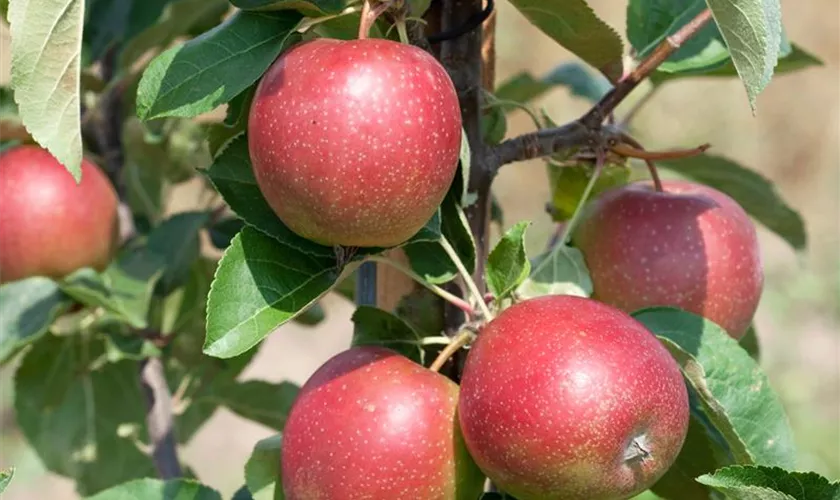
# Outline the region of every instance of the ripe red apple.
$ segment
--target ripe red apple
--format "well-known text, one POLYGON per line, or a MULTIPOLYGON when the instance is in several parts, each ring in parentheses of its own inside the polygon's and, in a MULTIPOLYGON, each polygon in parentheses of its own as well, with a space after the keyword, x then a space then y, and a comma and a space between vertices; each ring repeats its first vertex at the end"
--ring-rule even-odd
POLYGON ((689 414, 687 392, 680 370, 670 354, 644 326, 625 313, 595 300, 560 295, 540 297, 521 302, 507 309, 482 329, 467 358, 461 383, 459 418, 468 449, 483 472, 502 489, 522 500, 599 500, 628 498, 648 488, 671 467, 685 440, 689 414))
POLYGON ((117 246, 119 233, 117 209, 118 201, 115 191, 106 176, 89 160, 82 160, 82 179, 79 185, 60 163, 46 150, 36 146, 27 145, 12 148, 0 154, 0 281, 7 282, 38 275, 58 279, 81 267, 91 267, 101 270, 108 265, 117 246))
POLYGON ((649 306, 674 306, 703 316, 717 323, 737 340, 745 334, 757 309, 763 286, 763 273, 755 226, 742 208, 728 196, 708 186, 682 181, 665 181, 662 192, 657 192, 649 182, 637 183, 606 192, 589 206, 582 219, 574 240, 585 257, 594 284, 594 298, 630 312, 649 306))
POLYGON ((333 357, 315 372, 302 389, 292 408, 283 433, 282 458, 282 478, 286 500, 416 499, 429 500, 476 500, 481 494, 484 479, 466 450, 458 426, 456 414, 459 387, 447 378, 429 370, 386 348, 365 346, 352 348, 333 357))
POLYGON ((372 39, 345 41, 318 38, 295 46, 276 59, 258 86, 249 115, 248 135, 251 160, 260 191, 279 218, 295 233, 322 244, 367 247, 390 247, 404 242, 422 228, 441 203, 456 173, 461 141, 461 122, 458 98, 447 72, 433 57, 419 48, 386 40, 372 39))

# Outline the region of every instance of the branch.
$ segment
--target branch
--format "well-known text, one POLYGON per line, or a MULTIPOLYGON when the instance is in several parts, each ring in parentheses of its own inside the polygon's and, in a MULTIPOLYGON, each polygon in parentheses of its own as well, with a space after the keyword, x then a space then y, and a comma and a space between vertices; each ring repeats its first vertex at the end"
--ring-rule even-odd
POLYGON ((542 129, 535 132, 525 134, 504 141, 494 147, 489 149, 487 162, 497 168, 505 164, 553 155, 559 152, 588 145, 593 147, 600 142, 600 130, 591 130, 579 121, 574 121, 558 127, 542 129))
POLYGON ((609 92, 585 115, 580 120, 590 128, 598 128, 607 116, 647 77, 685 43, 685 41, 692 37, 712 19, 711 11, 706 8, 674 34, 666 38, 632 71, 621 79, 617 85, 609 92))
POLYGON ((162 362, 160 358, 150 358, 143 361, 140 366, 140 381, 146 400, 148 410, 146 418, 147 427, 152 447, 152 457, 160 478, 166 480, 181 477, 183 473, 178 459, 176 441, 174 435, 174 421, 171 396, 165 376, 162 362))
POLYGON ((506 164, 540 157, 549 156, 580 147, 595 148, 603 148, 618 142, 620 138, 616 132, 602 127, 603 122, 632 91, 659 66, 712 19, 711 10, 705 9, 678 31, 664 40, 635 68, 627 75, 580 119, 558 127, 550 128, 527 134, 505 141, 490 150, 488 154, 488 162, 496 169, 506 164))

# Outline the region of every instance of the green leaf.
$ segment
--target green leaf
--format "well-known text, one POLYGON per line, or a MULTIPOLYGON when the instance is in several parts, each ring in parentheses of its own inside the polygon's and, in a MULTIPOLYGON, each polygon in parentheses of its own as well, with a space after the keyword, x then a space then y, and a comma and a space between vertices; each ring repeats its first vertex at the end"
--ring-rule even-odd
POLYGON ((144 120, 168 116, 193 117, 212 110, 234 98, 258 80, 289 42, 292 34, 302 18, 296 13, 273 14, 249 12, 238 12, 222 24, 201 36, 164 52, 154 59, 146 69, 140 82, 137 95, 137 115, 144 120))
POLYGON ((417 287, 401 298, 394 310, 395 315, 407 324, 422 337, 431 336, 440 336, 445 329, 444 318, 444 301, 425 287, 417 287))
POLYGON ((223 122, 219 124, 213 124, 208 128, 207 139, 211 154, 215 157, 218 153, 226 147, 233 139, 246 131, 250 107, 258 84, 255 83, 233 98, 227 105, 226 116, 223 122))
POLYGON ((712 474, 707 474, 697 478, 698 482, 707 485, 724 494, 728 499, 737 500, 837 500, 840 496, 840 482, 836 481, 832 482, 814 472, 792 472, 777 467, 755 466, 731 466, 716 471, 712 474))
POLYGON ((148 251, 160 257, 165 264, 164 269, 156 288, 160 294, 166 295, 179 286, 187 279, 192 265, 199 256, 200 250, 200 231, 209 220, 209 213, 195 211, 179 213, 166 220, 149 234, 146 244, 148 251))
POLYGON ((238 490, 236 490, 230 500, 254 500, 254 498, 246 485, 242 485, 238 490))
POLYGON ((31 140, 30 134, 22 124, 18 110, 18 107, 14 100, 14 95, 12 90, 8 87, 4 86, 0 86, 0 141, 4 142, 15 141, 27 141, 31 140))
POLYGON ((711 423, 721 434, 730 448, 737 463, 790 467, 794 466, 795 452, 792 431, 780 400, 770 386, 767 378, 753 359, 720 327, 702 317, 673 308, 657 307, 638 311, 633 315, 659 337, 679 363, 692 388, 697 391, 704 410, 711 423))
POLYGON ((737 202, 753 217, 769 229, 783 238, 795 249, 802 250, 806 247, 807 239, 803 218, 784 201, 774 185, 759 173, 748 169, 727 158, 706 154, 693 157, 659 162, 660 165, 683 176, 715 188, 727 194, 737 202))
POLYGON ((399 317, 384 310, 368 306, 359 306, 351 317, 354 324, 354 334, 351 346, 371 345, 382 346, 392 349, 422 365, 425 361, 422 337, 407 323, 399 317))
POLYGON ((198 259, 188 269, 188 274, 184 284, 156 303, 157 321, 156 325, 162 335, 177 334, 183 330, 201 329, 203 334, 204 323, 206 316, 205 310, 207 297, 216 267, 216 262, 208 259, 198 259))
MULTIPOLYGON (((205 144, 205 132, 199 125, 185 119, 174 119, 160 120, 150 123, 144 123, 132 116, 123 125, 122 137, 127 163, 136 165, 141 175, 145 174, 157 178, 157 185, 161 185, 165 181, 177 184, 192 178, 198 169, 208 167, 211 162, 209 150, 205 144)), ((161 188, 149 183, 146 196, 152 199, 161 188)), ((151 207, 156 207, 157 203, 148 202, 151 207)), ((148 207, 142 207, 149 213, 148 207)))
POLYGON ((758 363, 760 359, 760 344, 754 323, 748 329, 744 335, 739 341, 739 343, 744 350, 758 363))
POLYGON ((777 63, 782 33, 780 0, 706 0, 723 38, 726 42, 734 65, 745 87, 751 109, 755 112, 755 101, 758 95, 770 81, 777 63))
POLYGON ((290 320, 332 288, 340 277, 341 271, 334 255, 327 257, 309 254, 292 245, 268 237, 247 226, 234 239, 220 262, 208 299, 207 336, 203 352, 214 357, 228 358, 246 351, 258 343, 277 327, 290 320))
POLYGON ((288 382, 283 382, 278 384, 257 380, 250 380, 221 386, 215 391, 213 398, 221 405, 226 407, 241 417, 260 423, 270 428, 280 431, 284 428, 291 407, 301 389, 295 384, 288 382))
POLYGON ((104 334, 105 346, 105 358, 110 362, 114 363, 125 360, 131 360, 136 361, 146 359, 152 357, 160 357, 161 351, 152 341, 141 336, 136 333, 129 330, 122 324, 114 324, 113 322, 106 327, 100 327, 96 329, 104 334))
POLYGON ((240 9, 245 10, 286 10, 290 9, 297 10, 310 17, 320 17, 330 14, 336 14, 342 11, 351 3, 347 0, 231 0, 231 4, 240 9))
POLYGON ((80 117, 80 96, 81 50, 84 13, 84 0, 21 0, 10 3, 8 15, 10 23, 11 41, 11 81, 22 122, 37 142, 48 150, 72 175, 77 182, 81 180, 82 147, 80 117))
POLYGON ((523 298, 530 298, 548 295, 574 295, 588 298, 592 293, 593 287, 591 279, 582 254, 578 249, 561 244, 558 244, 551 250, 533 259, 530 276, 517 288, 517 294, 523 298))
POLYGON ((612 87, 608 80, 599 74, 593 73, 580 63, 572 62, 560 65, 539 79, 534 77, 530 72, 524 71, 514 75, 498 85, 495 94, 498 99, 523 103, 539 98, 552 89, 559 86, 568 88, 572 95, 583 98, 591 102, 596 102, 608 92, 612 87))
POLYGON ((238 218, 227 218, 214 223, 209 229, 209 234, 211 242, 217 249, 224 250, 229 246, 233 238, 244 226, 244 222, 238 218))
POLYGON ((623 73, 623 44, 617 32, 600 19, 584 0, 511 0, 512 4, 534 25, 561 45, 600 71, 612 82, 618 81, 623 73))
POLYGON ((147 317, 154 288, 164 269, 166 264, 161 256, 142 248, 130 250, 113 263, 101 274, 89 268, 79 269, 58 283, 62 291, 85 305, 92 307, 101 307, 118 316, 135 328, 145 328, 147 324, 147 317))
MULTIPOLYGON (((413 270, 425 279, 431 283, 440 284, 448 282, 455 278, 458 274, 457 268, 439 242, 430 238, 426 240, 413 239, 403 247, 413 270)), ((450 191, 441 206, 441 230, 443 235, 452 245, 469 272, 475 270, 476 260, 476 254, 475 243, 467 220, 462 208, 459 206, 454 192, 450 191)))
POLYGON ((335 257, 335 249, 316 244, 295 234, 281 222, 263 197, 255 178, 250 160, 247 137, 243 135, 233 140, 219 155, 205 173, 230 207, 250 226, 275 239, 300 251, 318 257, 335 257))
POLYGON ((126 197, 129 206, 132 210, 138 230, 145 231, 159 221, 164 210, 164 205, 167 191, 166 178, 156 169, 143 168, 142 162, 136 161, 139 149, 145 150, 145 148, 135 148, 138 144, 131 139, 127 140, 125 134, 130 132, 132 119, 125 123, 123 130, 123 142, 126 161, 123 170, 123 177, 126 187, 126 197), (142 221, 142 225, 137 221, 142 221))
POLYGON ((254 500, 283 500, 284 496, 282 490, 282 478, 280 474, 282 435, 276 435, 260 441, 256 444, 250 457, 245 465, 245 479, 248 490, 252 493, 254 500))
POLYGON ((75 480, 80 495, 89 495, 131 479, 154 475, 155 471, 151 458, 138 448, 138 441, 145 440, 145 399, 140 389, 136 362, 105 363, 94 369, 91 363, 103 353, 101 345, 80 336, 59 338, 51 336, 36 344, 25 356, 15 375, 14 388, 16 418, 24 435, 46 468, 52 472, 75 480))
POLYGON ((519 222, 507 231, 489 254, 486 271, 486 280, 489 291, 499 300, 503 299, 517 288, 530 275, 531 265, 525 249, 525 232, 530 224, 529 222, 519 222))
POLYGON ((163 481, 156 479, 144 478, 125 483, 102 492, 89 498, 88 500, 209 500, 221 500, 222 498, 219 492, 209 487, 192 480, 178 479, 163 481))
POLYGON ((499 201, 496 196, 491 194, 490 220, 498 225, 500 228, 504 226, 504 215, 503 210, 499 201))
POLYGON ((0 495, 4 492, 13 478, 15 473, 15 467, 10 467, 1 471, 0 472, 0 495))
POLYGON ((0 286, 0 363, 4 363, 23 347, 36 341, 47 333, 52 322, 68 309, 71 303, 69 297, 63 294, 55 282, 45 277, 33 277, 0 286))
POLYGON ((125 40, 131 38, 155 22, 162 12, 169 0, 94 0, 87 2, 85 26, 83 40, 85 50, 89 52, 90 59, 95 60, 100 58, 109 47, 120 47, 125 40))
POLYGON ((482 134, 484 141, 489 145, 494 145, 499 143, 504 139, 507 129, 507 122, 503 106, 499 105, 494 105, 485 108, 482 113, 482 118, 481 122, 482 134))
POLYGON ((776 75, 793 72, 810 67, 817 66, 824 66, 823 61, 795 44, 792 44, 790 53, 780 58, 775 69, 776 75))
POLYGON ((126 71, 151 49, 167 47, 179 36, 187 34, 195 27, 207 19, 219 18, 227 12, 230 6, 226 0, 175 0, 168 3, 157 20, 128 41, 119 57, 119 67, 126 71))
POLYGON ((308 326, 314 326, 319 324, 326 319, 326 313, 320 303, 314 303, 293 319, 296 323, 308 326))

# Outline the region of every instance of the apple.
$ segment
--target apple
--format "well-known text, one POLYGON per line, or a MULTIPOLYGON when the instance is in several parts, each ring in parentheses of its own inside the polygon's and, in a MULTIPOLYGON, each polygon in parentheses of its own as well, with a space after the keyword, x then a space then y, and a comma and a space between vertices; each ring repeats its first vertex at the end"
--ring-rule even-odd
POLYGON ((284 224, 299 235, 322 244, 362 247, 389 247, 399 245, 418 232, 433 215, 449 189, 457 169, 461 140, 461 120, 458 98, 450 78, 438 61, 420 48, 383 39, 345 41, 320 38, 297 45, 279 56, 258 85, 249 113, 248 136, 250 156, 256 180, 266 201, 284 224))
POLYGON ((484 478, 467 452, 457 424, 458 385, 439 374, 431 371, 388 349, 374 346, 353 347, 336 355, 319 368, 304 385, 291 410, 283 432, 282 457, 282 480, 286 500, 416 499, 429 500, 476 500, 481 494, 484 478))
POLYGON ((652 306, 674 306, 705 317, 718 324, 737 340, 743 336, 755 315, 763 287, 763 273, 755 226, 743 209, 730 197, 710 187, 685 181, 665 181, 662 192, 655 191, 651 183, 643 182, 608 191, 588 206, 575 233, 575 242, 583 254, 592 278, 595 298, 629 312, 652 306))
POLYGON ((12 147, 0 154, 0 282, 10 282, 33 276, 45 276, 58 279, 80 268, 87 267, 103 270, 109 263, 118 245, 119 230, 118 215, 118 198, 109 180, 99 168, 87 159, 81 163, 82 179, 78 185, 62 164, 46 150, 34 145, 12 147))
POLYGON ((552 295, 522 301, 504 310, 481 330, 467 357, 461 382, 459 417, 467 448, 483 472, 500 488, 522 500, 595 500, 628 498, 648 488, 670 468, 680 451, 687 432, 689 413, 687 390, 678 366, 669 353, 643 325, 624 312, 594 300, 574 296, 552 295))

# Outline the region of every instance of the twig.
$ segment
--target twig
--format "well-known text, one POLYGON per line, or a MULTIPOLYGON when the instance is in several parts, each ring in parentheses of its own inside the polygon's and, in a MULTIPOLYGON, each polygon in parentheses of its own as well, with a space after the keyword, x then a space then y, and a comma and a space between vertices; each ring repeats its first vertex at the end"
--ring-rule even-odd
POLYGON ((416 273, 409 268, 391 259, 381 255, 372 255, 369 260, 386 264, 401 272, 443 299, 462 310, 469 317, 474 316, 475 312, 474 308, 465 300, 451 293, 436 285, 430 283, 421 276, 416 273))
POLYGON ((611 151, 625 157, 653 161, 685 158, 700 155, 710 148, 710 144, 706 143, 695 148, 681 150, 663 151, 648 151, 636 145, 621 144, 617 144, 611 147, 611 151))
POLYGON ((166 480, 181 477, 183 473, 177 455, 176 441, 174 435, 174 419, 172 411, 172 400, 165 376, 162 362, 160 358, 152 357, 140 363, 140 376, 141 386, 145 395, 148 409, 146 420, 147 427, 152 449, 152 457, 160 478, 166 480))
POLYGON ((495 170, 506 164, 556 154, 564 150, 583 147, 594 148, 603 147, 616 139, 617 134, 612 127, 606 128, 602 127, 604 121, 631 92, 662 63, 712 19, 709 9, 704 10, 672 36, 666 38, 635 68, 629 73, 609 92, 580 119, 558 127, 541 130, 504 141, 489 151, 487 160, 495 170))
POLYGON ((494 316, 487 305, 484 300, 484 295, 477 285, 475 281, 466 268, 452 245, 446 238, 442 236, 439 242, 456 267, 466 286, 478 304, 481 311, 486 321, 492 320, 494 316))

